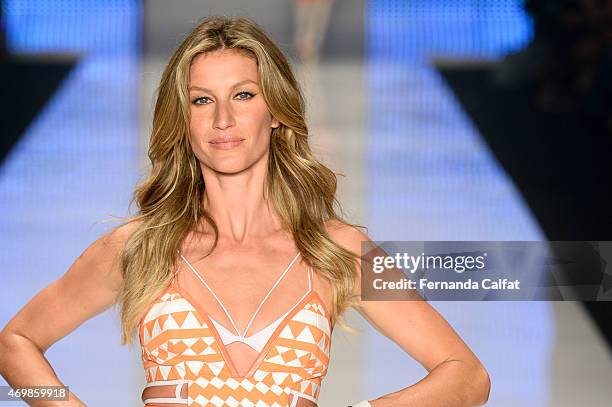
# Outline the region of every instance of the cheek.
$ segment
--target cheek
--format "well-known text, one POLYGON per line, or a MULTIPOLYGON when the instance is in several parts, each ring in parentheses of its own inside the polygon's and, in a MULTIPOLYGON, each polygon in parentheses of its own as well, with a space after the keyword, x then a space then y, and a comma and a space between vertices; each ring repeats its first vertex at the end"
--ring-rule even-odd
POLYGON ((271 131, 272 119, 269 112, 265 107, 261 107, 258 111, 249 117, 249 123, 245 124, 254 132, 253 136, 260 137, 262 136, 269 137, 271 131))
POLYGON ((189 136, 192 149, 198 160, 205 163, 209 163, 212 158, 207 150, 208 145, 205 143, 208 137, 206 123, 206 119, 201 116, 196 115, 192 115, 190 121, 189 128, 190 136, 189 136))
POLYGON ((189 126, 192 137, 195 136, 202 136, 205 128, 206 128, 206 119, 201 115, 192 113, 190 120, 190 126, 189 126))

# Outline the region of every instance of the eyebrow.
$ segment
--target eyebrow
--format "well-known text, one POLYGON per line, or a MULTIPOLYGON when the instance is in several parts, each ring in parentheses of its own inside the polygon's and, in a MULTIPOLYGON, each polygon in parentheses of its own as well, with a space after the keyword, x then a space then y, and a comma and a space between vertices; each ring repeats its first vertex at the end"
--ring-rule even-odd
MULTIPOLYGON (((232 89, 237 87, 248 83, 252 83, 256 85, 258 85, 258 83, 252 80, 244 80, 237 83, 232 86, 232 89)), ((213 93, 213 92, 206 88, 194 85, 189 87, 189 90, 198 90, 213 93)))

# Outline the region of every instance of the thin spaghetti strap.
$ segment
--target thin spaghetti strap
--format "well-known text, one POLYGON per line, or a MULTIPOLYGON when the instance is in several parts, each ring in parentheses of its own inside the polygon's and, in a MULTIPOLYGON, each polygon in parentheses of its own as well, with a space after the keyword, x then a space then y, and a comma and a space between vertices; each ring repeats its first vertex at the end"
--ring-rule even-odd
POLYGON ((179 251, 180 256, 185 262, 191 270, 199 279, 209 291, 222 308, 235 330, 237 335, 241 336, 240 332, 237 327, 226 308, 217 296, 212 289, 206 282, 203 278, 179 251))
POLYGON ((179 251, 179 254, 184 261, 192 271, 210 292, 221 307, 239 337, 245 338, 247 333, 260 309, 272 292, 291 268, 300 255, 299 251, 294 258, 277 280, 260 303, 251 318, 243 334, 241 334, 234 321, 226 308, 211 288, 197 271, 179 251))
POLYGON ((301 254, 299 251, 294 258, 284 271, 277 280, 260 303, 252 316, 244 332, 245 333, 240 336, 245 337, 255 318, 260 309, 263 305, 272 292, 280 282, 301 254))
POLYGON ((314 277, 311 266, 310 268, 309 266, 308 273, 308 290, 309 292, 313 290, 312 285, 312 284, 314 277))

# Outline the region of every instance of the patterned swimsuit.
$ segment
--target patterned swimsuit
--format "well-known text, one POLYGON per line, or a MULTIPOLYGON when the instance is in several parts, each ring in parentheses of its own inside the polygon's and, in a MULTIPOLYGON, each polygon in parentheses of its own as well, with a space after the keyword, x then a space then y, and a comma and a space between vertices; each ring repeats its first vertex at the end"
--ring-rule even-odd
POLYGON ((143 364, 147 383, 143 392, 143 401, 146 407, 159 406, 270 406, 281 407, 316 406, 322 380, 327 371, 330 353, 332 324, 330 314, 320 296, 313 288, 313 270, 308 268, 308 289, 295 305, 279 318, 254 334, 245 336, 260 308, 300 255, 299 252, 260 303, 243 334, 240 333, 224 305, 195 268, 180 254, 187 266, 209 291, 222 308, 235 331, 229 330, 213 319, 198 304, 175 280, 149 307, 141 321, 139 332, 143 364), (259 354, 246 374, 239 375, 225 346, 234 342, 243 342, 259 354))

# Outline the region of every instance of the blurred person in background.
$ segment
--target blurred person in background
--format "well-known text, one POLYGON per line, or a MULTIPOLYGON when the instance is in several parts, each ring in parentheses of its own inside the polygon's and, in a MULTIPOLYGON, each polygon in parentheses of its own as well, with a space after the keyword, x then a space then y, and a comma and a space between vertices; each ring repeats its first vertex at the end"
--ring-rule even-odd
MULTIPOLYGON (((204 406, 214 399, 216 404, 230 405, 237 400, 259 405, 314 406, 328 366, 331 335, 335 323, 345 326, 341 315, 350 306, 422 365, 429 374, 416 384, 355 406, 406 406, 421 405, 474 406, 486 403, 490 386, 487 370, 441 315, 425 301, 362 301, 360 283, 361 243, 371 239, 336 211, 336 175, 314 157, 310 149, 302 93, 284 54, 254 22, 240 18, 210 17, 199 24, 175 50, 162 76, 154 114, 149 154, 152 166, 147 178, 136 187, 135 198, 140 212, 90 245, 62 277, 40 292, 14 316, 0 334, 0 373, 12 387, 63 385, 43 353, 53 344, 91 318, 116 304, 120 309, 123 344, 131 344, 137 335, 147 382, 142 397, 146 406, 204 406)), ((72 392, 69 401, 58 405, 84 406, 72 392)), ((30 399, 30 405, 49 405, 30 399)))
POLYGON ((327 30, 333 3, 333 0, 294 0, 294 19, 295 25, 293 37, 293 45, 298 58, 303 62, 318 62, 327 30))

